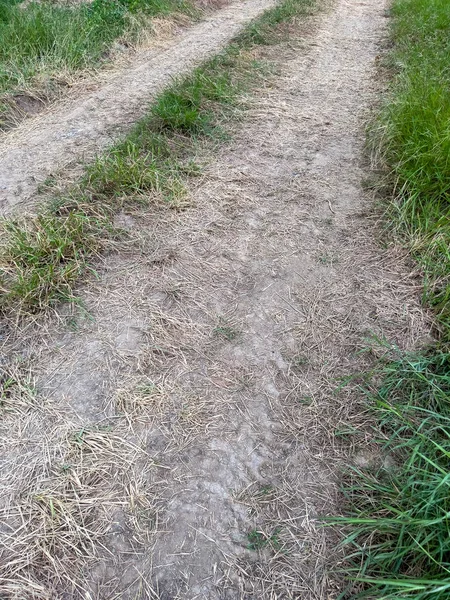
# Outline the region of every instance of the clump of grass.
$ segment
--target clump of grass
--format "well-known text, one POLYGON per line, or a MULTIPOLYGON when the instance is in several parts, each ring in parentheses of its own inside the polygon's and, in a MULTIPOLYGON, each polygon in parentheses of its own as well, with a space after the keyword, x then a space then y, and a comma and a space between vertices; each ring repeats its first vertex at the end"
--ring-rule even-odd
POLYGON ((218 336, 223 338, 227 340, 228 341, 233 341, 238 337, 239 333, 235 328, 230 326, 225 325, 221 325, 214 328, 213 332, 215 336, 218 336))
POLYGON ((281 546, 281 541, 280 543, 279 536, 281 531, 281 527, 276 527, 272 534, 266 534, 265 532, 255 529, 249 531, 247 535, 248 543, 247 547, 249 550, 256 551, 262 550, 268 547, 270 547, 275 550, 279 550, 281 546))
POLYGON ((152 107, 151 112, 162 129, 193 135, 216 135, 220 130, 217 123, 219 106, 226 107, 233 104, 242 88, 242 81, 238 81, 237 64, 236 59, 238 53, 231 47, 226 54, 220 57, 216 57, 194 71, 192 75, 161 95, 152 107))
POLYGON ((0 415, 3 419, 9 413, 25 413, 37 404, 37 396, 33 379, 24 369, 22 364, 3 364, 0 371, 0 415))
POLYGON ((199 98, 191 97, 187 94, 179 90, 162 95, 152 110, 153 114, 160 119, 161 125, 166 128, 171 130, 197 134, 208 131, 211 127, 212 116, 201 110, 201 103, 199 98))
POLYGON ((450 72, 448 66, 450 51, 450 12, 447 0, 396 0, 392 7, 392 38, 395 46, 390 55, 392 65, 396 72, 393 80, 391 94, 373 131, 375 143, 381 148, 382 157, 395 187, 394 199, 388 206, 387 225, 407 242, 413 256, 423 268, 425 276, 425 300, 433 306, 444 336, 449 340, 450 322, 450 96, 450 72))
POLYGON ((87 260, 102 249, 110 226, 106 218, 87 215, 80 211, 72 211, 65 216, 61 217, 46 213, 41 214, 31 220, 3 220, 0 225, 2 230, 2 244, 0 250, 0 263, 1 267, 0 286, 2 293, 0 297, 0 309, 13 306, 22 309, 39 309, 63 300, 71 300, 72 290, 74 284, 87 267, 87 260))
POLYGON ((153 151, 146 151, 131 140, 127 140, 104 155, 97 158, 94 163, 86 168, 86 175, 81 186, 90 193, 92 198, 102 198, 108 200, 115 198, 131 197, 135 198, 149 192, 155 192, 170 197, 178 196, 183 194, 183 186, 180 175, 183 166, 171 157, 165 156, 166 152, 162 145, 153 151))
POLYGON ((431 352, 417 355, 399 355, 396 360, 379 366, 374 375, 374 382, 382 380, 381 386, 369 388, 369 399, 375 413, 380 453, 391 457, 395 465, 371 470, 353 469, 344 487, 347 517, 336 520, 350 529, 344 543, 357 589, 353 589, 352 598, 438 600, 449 599, 450 592, 450 353, 431 352))
POLYGON ((0 2, 0 117, 0 126, 7 124, 11 105, 10 96, 25 91, 50 96, 62 74, 68 75, 102 63, 107 59, 114 41, 123 36, 131 41, 137 36, 140 20, 134 15, 141 14, 152 17, 177 12, 195 14, 194 6, 186 0, 98 0, 71 5, 59 5, 48 0, 20 6, 17 2, 0 2))
MULTIPOLYGON (((224 140, 226 123, 235 116, 240 96, 257 83, 262 67, 248 50, 249 44, 237 38, 226 50, 206 62, 187 77, 176 81, 156 98, 147 113, 124 139, 115 144, 88 166, 79 180, 68 189, 49 198, 47 207, 34 219, 17 221, 5 219, 2 224, 4 234, 0 250, 0 285, 3 292, 0 302, 0 311, 41 310, 62 300, 73 299, 73 288, 92 260, 104 248, 107 238, 114 234, 113 216, 126 205, 133 203, 146 204, 157 196, 176 206, 185 193, 185 180, 199 171, 192 159, 199 141, 224 140)), ((278 27, 281 22, 303 12, 303 7, 311 5, 311 0, 285 0, 290 10, 271 9, 265 19, 266 27, 274 29, 273 34, 284 35, 278 27)), ((222 330, 220 334, 230 339, 236 337, 234 332, 222 330)))

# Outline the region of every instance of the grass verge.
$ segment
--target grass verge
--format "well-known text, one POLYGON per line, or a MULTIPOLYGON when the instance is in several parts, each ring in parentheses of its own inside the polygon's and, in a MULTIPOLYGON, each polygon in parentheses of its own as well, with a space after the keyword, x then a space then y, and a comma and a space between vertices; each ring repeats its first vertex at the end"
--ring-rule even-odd
POLYGON ((414 355, 395 352, 390 361, 379 363, 366 389, 370 406, 374 413, 374 428, 380 455, 388 458, 379 469, 353 469, 343 487, 346 516, 334 521, 345 526, 347 534, 343 543, 347 553, 351 584, 341 597, 381 599, 447 600, 450 596, 450 253, 450 72, 448 66, 450 51, 450 8, 447 0, 394 0, 392 8, 392 48, 390 56, 394 74, 390 95, 372 131, 372 140, 380 155, 390 191, 385 222, 393 237, 407 245, 424 274, 424 301, 434 309, 439 339, 435 346, 414 355))
POLYGON ((443 600, 450 598, 450 471, 449 467, 450 447, 450 353, 432 351, 415 355, 405 355, 396 351, 392 361, 379 365, 374 374, 373 382, 382 381, 381 387, 374 384, 368 388, 368 397, 375 419, 375 433, 382 467, 351 470, 343 487, 347 516, 333 521, 346 527, 347 535, 343 542, 347 554, 352 590, 340 597, 383 599, 443 600))
POLYGON ((198 166, 191 161, 198 141, 214 140, 214 144, 226 137, 226 122, 238 114, 236 108, 243 93, 255 86, 264 70, 261 63, 255 58, 257 45, 272 44, 286 35, 282 25, 311 10, 314 0, 286 0, 278 6, 266 12, 250 26, 219 55, 209 60, 187 77, 174 83, 160 95, 150 107, 147 114, 124 139, 118 142, 86 168, 84 174, 74 185, 50 198, 47 205, 37 217, 1 221, 0 266, 0 310, 15 315, 45 309, 63 300, 72 300, 74 287, 94 257, 106 247, 110 239, 118 234, 113 225, 115 214, 130 204, 144 205, 159 198, 176 206, 185 192, 185 180, 198 172, 198 166))
POLYGON ((23 6, 15 0, 1 0, 0 10, 0 127, 8 126, 21 106, 26 104, 28 97, 38 102, 56 95, 58 89, 78 71, 98 66, 108 60, 114 42, 119 39, 126 45, 136 39, 140 30, 147 25, 149 18, 174 13, 194 15, 200 13, 189 0, 96 0, 69 5, 60 5, 50 0, 29 3, 23 6))
POLYGON ((413 256, 422 267, 425 279, 425 300, 433 306, 442 333, 447 339, 450 331, 450 89, 450 72, 448 66, 450 51, 450 10, 447 0, 396 0, 392 7, 392 24, 391 33, 394 44, 390 57, 394 73, 391 92, 373 131, 373 139, 380 149, 381 158, 394 194, 393 200, 388 204, 386 222, 392 233, 407 244, 413 256))

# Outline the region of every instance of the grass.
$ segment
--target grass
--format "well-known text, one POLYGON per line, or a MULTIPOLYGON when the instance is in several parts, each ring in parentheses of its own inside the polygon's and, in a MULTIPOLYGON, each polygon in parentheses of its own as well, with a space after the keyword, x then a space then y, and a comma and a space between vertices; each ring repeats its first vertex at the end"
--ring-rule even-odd
POLYGON ((350 572, 356 584, 351 595, 341 597, 384 599, 445 600, 450 596, 450 354, 432 352, 415 355, 397 353, 395 360, 380 365, 374 373, 374 382, 382 380, 381 386, 371 385, 367 394, 375 417, 375 428, 380 456, 390 458, 386 466, 364 470, 355 468, 350 473, 344 486, 347 511, 346 517, 334 521, 346 525, 348 534, 343 543, 346 548, 350 572))
POLYGON ((248 541, 247 549, 254 551, 258 551, 263 550, 268 547, 272 548, 276 551, 280 549, 281 545, 279 537, 281 531, 281 527, 276 527, 272 534, 267 534, 259 530, 255 529, 251 530, 247 533, 247 537, 248 541))
POLYGON ((269 10, 264 12, 261 17, 255 20, 240 33, 236 38, 236 42, 243 48, 250 48, 257 45, 270 45, 278 43, 280 38, 280 31, 294 21, 296 17, 313 8, 315 4, 315 0, 285 0, 269 10))
MULTIPOLYGON (((118 233, 113 226, 114 217, 124 206, 144 205, 157 200, 176 206, 184 196, 186 179, 198 173, 199 167, 192 162, 197 143, 210 141, 216 143, 226 138, 226 124, 240 113, 237 109, 242 93, 256 86, 262 73, 261 64, 255 59, 244 34, 230 44, 227 49, 198 68, 186 78, 176 81, 157 98, 144 118, 138 122, 129 134, 87 166, 81 178, 69 188, 50 197, 46 206, 36 218, 17 220, 4 219, 0 224, 2 231, 0 246, 0 308, 4 313, 15 314, 44 310, 64 300, 73 299, 73 289, 94 259, 107 245, 109 239, 118 233)), ((249 28, 261 27, 261 37, 254 44, 272 41, 281 21, 280 8, 268 11, 249 28)), ((281 5, 290 7, 282 13, 288 20, 311 9, 311 0, 287 0, 281 5)), ((279 40, 285 33, 279 29, 279 40)))
POLYGON ((5 242, 0 252, 2 268, 0 278, 0 288, 2 292, 0 307, 18 305, 24 310, 41 308, 57 301, 72 299, 72 287, 87 267, 87 260, 99 252, 103 245, 103 241, 111 226, 105 216, 93 217, 81 210, 69 212, 66 216, 56 217, 49 213, 41 214, 31 221, 24 220, 4 220, 2 224, 2 232, 5 242))
POLYGON ((41 444, 35 443, 27 458, 27 464, 17 462, 17 469, 10 477, 16 482, 21 481, 20 493, 11 499, 5 493, 2 517, 9 525, 8 545, 3 544, 2 576, 0 582, 0 597, 5 598, 32 598, 41 599, 64 595, 75 597, 87 590, 86 575, 94 562, 98 561, 110 534, 111 522, 123 514, 137 544, 141 545, 155 527, 160 501, 149 484, 152 468, 145 451, 127 439, 127 430, 122 423, 107 427, 92 427, 79 430, 69 428, 64 434, 43 428, 41 444), (52 450, 52 469, 44 462, 49 446, 52 450), (142 522, 143 512, 148 517, 153 516, 153 521, 142 522), (31 464, 33 478, 26 478, 31 464))
POLYGON ((389 228, 406 243, 423 270, 425 279, 425 300, 433 306, 444 337, 450 330, 450 109, 448 57, 450 53, 450 12, 447 0, 395 0, 392 9, 392 36, 394 48, 390 56, 395 73, 391 93, 373 132, 373 138, 381 150, 382 160, 394 188, 394 200, 389 203, 387 221, 389 228))
POLYGON ((20 363, 13 366, 9 365, 2 365, 2 369, 0 373, 0 416, 3 420, 8 413, 23 413, 28 411, 31 406, 35 406, 38 401, 34 383, 29 373, 24 373, 20 363))
POLYGON ((65 80, 78 71, 98 66, 108 60, 113 43, 117 40, 133 41, 149 17, 179 12, 195 15, 194 5, 185 0, 95 0, 74 5, 59 5, 49 0, 33 2, 23 6, 13 0, 0 0, 0 127, 8 125, 14 105, 13 95, 25 94, 41 97, 51 97, 65 80))
POLYGON ((347 533, 343 543, 347 556, 346 570, 351 582, 340 598, 442 600, 450 598, 450 253, 450 71, 447 64, 450 51, 450 7, 447 0, 393 0, 391 32, 393 46, 389 56, 394 73, 390 94, 371 132, 372 143, 378 152, 386 178, 388 195, 385 223, 393 238, 407 246, 424 274, 424 301, 435 311, 438 339, 435 345, 417 354, 405 354, 396 350, 390 360, 378 364, 366 388, 369 406, 374 414, 374 434, 380 455, 390 459, 377 469, 353 469, 344 484, 345 516, 333 521, 344 526, 347 533))
POLYGON ((216 337, 224 339, 228 341, 232 341, 236 340, 239 336, 241 332, 232 320, 230 320, 225 317, 219 317, 217 326, 213 328, 212 334, 216 337))

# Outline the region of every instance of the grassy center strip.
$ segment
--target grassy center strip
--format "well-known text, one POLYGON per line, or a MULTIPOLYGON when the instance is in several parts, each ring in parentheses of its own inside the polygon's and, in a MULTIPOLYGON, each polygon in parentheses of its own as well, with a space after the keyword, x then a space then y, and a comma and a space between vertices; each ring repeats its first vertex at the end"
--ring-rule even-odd
POLYGON ((240 114, 242 94, 257 85, 262 74, 268 72, 255 57, 257 46, 276 43, 286 36, 285 24, 312 10, 313 0, 284 0, 281 4, 266 12, 246 28, 221 54, 209 60, 187 77, 175 82, 159 96, 129 134, 87 166, 82 177, 67 189, 51 197, 42 212, 34 217, 1 220, 0 271, 0 311, 16 315, 43 310, 62 301, 73 300, 74 287, 93 260, 120 233, 114 227, 114 215, 128 205, 141 205, 161 199, 175 206, 183 196, 187 179, 198 171, 198 166, 192 162, 197 142, 210 140, 215 144, 227 137, 226 126, 228 121, 240 114))

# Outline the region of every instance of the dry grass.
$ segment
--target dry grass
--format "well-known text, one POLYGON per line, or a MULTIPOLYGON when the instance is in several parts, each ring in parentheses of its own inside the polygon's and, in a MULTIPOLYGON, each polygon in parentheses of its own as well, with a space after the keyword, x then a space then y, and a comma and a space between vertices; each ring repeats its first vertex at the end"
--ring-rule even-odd
POLYGON ((204 9, 219 9, 230 4, 230 0, 197 0, 193 3, 204 9))
POLYGON ((80 426, 69 408, 64 416, 60 405, 41 398, 32 388, 30 378, 21 374, 19 367, 14 366, 3 381, 3 418, 1 429, 3 459, 0 472, 2 491, 0 549, 2 556, 0 594, 5 598, 25 597, 45 600, 69 592, 71 597, 80 597, 93 587, 91 569, 116 556, 125 556, 139 552, 148 545, 150 536, 159 528, 162 484, 156 481, 156 467, 145 451, 145 441, 136 434, 123 419, 88 427, 80 426), (132 531, 127 548, 115 547, 115 535, 132 531))
MULTIPOLYGON (((110 418, 83 425, 64 400, 48 401, 34 389, 35 376, 26 366, 14 365, 5 374, 2 393, 4 417, 1 429, 3 457, 0 482, 5 499, 1 507, 1 518, 5 525, 0 538, 2 558, 0 595, 14 600, 19 593, 42 600, 61 594, 63 590, 72 597, 95 597, 95 588, 124 590, 119 574, 115 586, 102 580, 106 564, 139 565, 141 560, 146 560, 155 535, 164 525, 164 496, 170 469, 164 466, 171 462, 176 466, 180 455, 196 444, 202 444, 222 430, 228 403, 197 395, 194 391, 157 374, 169 355, 177 361, 185 362, 192 346, 199 344, 199 332, 185 320, 166 315, 154 306, 150 345, 136 352, 119 350, 127 375, 122 378, 108 401, 112 408, 110 418), (142 374, 150 371, 155 372, 155 379, 142 374)), ((146 562, 144 576, 137 575, 129 586, 145 590, 156 589, 146 562)), ((117 378, 113 361, 110 365, 112 381, 117 378)), ((210 339, 205 331, 203 338, 209 343, 210 339)))
MULTIPOLYGON (((70 585, 74 592, 87 581, 77 578, 78 568, 110 561, 108 525, 125 518, 135 539, 142 541, 132 550, 138 558, 140 548, 151 546, 150 538, 161 525, 159 488, 149 487, 137 463, 154 469, 143 448, 151 447, 152 459, 176 464, 182 454, 224 434, 231 435, 237 419, 258 432, 253 445, 257 446, 261 429, 260 416, 251 403, 262 381, 259 364, 233 362, 227 352, 234 347, 245 347, 248 332, 236 309, 216 310, 222 289, 240 289, 240 278, 231 281, 220 254, 208 260, 209 288, 197 285, 205 267, 190 254, 193 250, 171 240, 172 250, 162 250, 159 244, 172 236, 174 222, 195 237, 203 231, 196 212, 167 220, 165 214, 155 210, 147 218, 160 235, 152 254, 146 246, 145 257, 134 252, 121 260, 111 256, 101 286, 87 289, 90 307, 97 316, 99 326, 112 337, 104 342, 112 348, 118 335, 121 341, 108 360, 109 380, 118 382, 108 402, 114 407, 111 429, 88 428, 84 431, 72 423, 58 425, 57 445, 50 440, 35 455, 52 457, 35 483, 36 473, 42 471, 42 461, 17 468, 16 489, 24 489, 22 502, 7 510, 16 519, 20 513, 27 530, 43 541, 34 552, 32 564, 23 567, 23 581, 42 583, 39 573, 45 572, 55 586, 70 585), (240 332, 238 338, 214 334, 215 328, 224 325, 240 332), (73 464, 65 474, 55 473, 54 464, 73 464), (140 334, 135 342, 129 336, 135 327, 140 334), (38 551, 43 544, 52 560, 38 551), (124 365, 119 377, 115 359, 124 365), (59 579, 55 579, 51 569, 56 567, 59 579), (74 552, 75 562, 67 559, 74 552), (180 264, 180 253, 186 253, 180 264)), ((328 512, 335 491, 324 476, 344 449, 335 433, 348 427, 355 408, 355 392, 347 389, 338 396, 334 394, 338 377, 347 373, 350 365, 363 364, 354 352, 362 347, 360 335, 348 313, 335 305, 335 297, 345 298, 345 305, 358 312, 358 294, 340 281, 332 287, 325 278, 311 289, 303 285, 277 297, 277 321, 295 334, 295 345, 283 352, 287 367, 284 377, 276 376, 277 388, 285 390, 277 404, 268 394, 266 400, 277 414, 276 443, 294 450, 289 459, 280 454, 280 464, 273 466, 269 484, 254 482, 233 499, 249 510, 248 534, 255 530, 260 548, 249 551, 245 540, 245 552, 238 557, 225 553, 222 585, 264 598, 280 597, 286 590, 321 600, 335 584, 324 572, 324 560, 328 560, 327 534, 317 529, 319 515, 328 512), (305 481, 300 459, 306 447, 316 462, 305 481)), ((358 282, 386 300, 379 309, 388 323, 394 321, 411 283, 406 277, 403 290, 393 275, 398 297, 385 293, 386 282, 378 288, 368 270, 374 267, 388 273, 398 264, 395 256, 383 263, 371 261, 370 251, 362 262, 358 282)), ((22 412, 48 424, 57 418, 50 403, 37 413, 32 389, 33 375, 12 369, 10 379, 21 380, 16 389, 22 412)), ((207 183, 201 209, 211 223, 220 216, 223 225, 230 219, 229 188, 223 189, 223 205, 218 213, 216 182, 213 177, 207 183), (210 188, 215 190, 208 205, 210 188)), ((423 316, 411 310, 412 320, 406 329, 419 336, 423 316)), ((340 268, 350 270, 354 255, 351 248, 341 254, 340 268)), ((19 539, 11 545, 11 562, 18 561, 25 543, 19 539)), ((141 589, 157 588, 147 563, 141 589)), ((65 352, 76 365, 78 358, 69 347, 65 352)), ((353 426, 360 431, 364 424, 358 416, 353 426)), ((248 207, 249 196, 242 195, 242 207, 248 207)), ((75 338, 74 349, 83 353, 75 338)), ((27 457, 37 452, 29 447, 27 457)), ((234 204, 232 218, 239 209, 234 204)), ((93 329, 87 322, 82 328, 93 329)))
POLYGON ((38 402, 34 388, 34 381, 32 375, 23 367, 19 364, 12 366, 2 366, 0 378, 0 414, 4 417, 12 413, 17 413, 20 415, 26 414, 31 408, 35 407, 38 402))
POLYGON ((14 598, 19 590, 36 598, 45 598, 71 589, 71 597, 76 597, 77 593, 86 592, 92 584, 92 575, 89 571, 105 557, 111 559, 118 550, 114 550, 113 529, 132 531, 133 545, 126 549, 125 554, 138 553, 148 542, 148 537, 159 528, 159 501, 154 492, 148 489, 145 472, 137 471, 135 461, 142 452, 117 436, 96 431, 83 433, 84 449, 75 448, 63 457, 71 463, 57 465, 61 473, 51 471, 35 476, 32 487, 23 491, 19 502, 2 510, 5 531, 1 543, 3 559, 1 593, 8 598, 14 598))
POLYGON ((307 482, 300 475, 297 456, 293 455, 285 461, 279 461, 278 468, 272 476, 270 484, 252 483, 236 495, 236 500, 247 508, 251 525, 246 536, 246 555, 237 560, 229 561, 226 577, 239 582, 241 594, 250 593, 262 598, 277 598, 289 593, 293 598, 300 594, 304 597, 324 599, 332 584, 326 559, 330 543, 329 535, 320 527, 319 518, 333 503, 333 489, 326 481, 323 470, 311 474, 307 482))
POLYGON ((158 436, 162 436, 163 444, 157 454, 166 460, 170 454, 178 453, 184 451, 199 440, 203 441, 220 428, 224 421, 223 408, 215 401, 200 397, 165 381, 157 385, 146 378, 136 380, 117 391, 115 398, 118 411, 130 422, 141 422, 146 428, 151 427, 158 432, 158 436))

